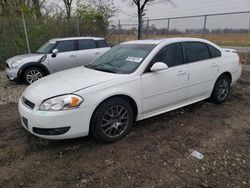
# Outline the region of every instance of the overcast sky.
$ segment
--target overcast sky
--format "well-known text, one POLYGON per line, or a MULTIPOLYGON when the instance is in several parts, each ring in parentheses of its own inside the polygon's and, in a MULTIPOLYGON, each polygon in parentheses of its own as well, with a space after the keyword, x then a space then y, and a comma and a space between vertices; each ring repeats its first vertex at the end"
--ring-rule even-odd
MULTIPOLYGON (((147 18, 151 19, 168 17, 185 16, 218 13, 231 12, 246 11, 250 11, 250 0, 172 0, 176 4, 174 5, 164 3, 160 3, 152 5, 147 7, 146 16, 147 18)), ((248 28, 250 16, 250 14, 245 14, 241 15, 212 17, 208 18, 208 27, 215 28, 219 27, 236 28, 248 28)), ((120 10, 116 17, 112 20, 121 20, 121 23, 132 23, 137 20, 136 13, 136 7, 131 7, 128 2, 130 2, 133 0, 114 0, 115 6, 120 10)), ((172 27, 183 27, 183 24, 187 26, 193 27, 201 24, 203 18, 194 18, 196 19, 176 20, 171 21, 172 27)), ((159 21, 154 23, 156 25, 161 25, 164 23, 159 21)))

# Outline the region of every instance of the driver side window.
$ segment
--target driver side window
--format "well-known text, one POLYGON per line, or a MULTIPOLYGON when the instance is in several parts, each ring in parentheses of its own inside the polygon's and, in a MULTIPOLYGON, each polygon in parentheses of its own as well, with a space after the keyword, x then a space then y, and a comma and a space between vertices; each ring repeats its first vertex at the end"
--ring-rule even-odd
POLYGON ((182 52, 182 48, 180 43, 175 43, 173 44, 167 45, 167 46, 160 50, 153 60, 154 64, 156 62, 162 62, 168 65, 168 67, 172 67, 174 66, 181 65, 183 62, 182 52))
POLYGON ((56 49, 58 49, 58 52, 65 52, 74 51, 75 49, 75 44, 73 40, 67 40, 65 41, 59 41, 55 48, 56 49))

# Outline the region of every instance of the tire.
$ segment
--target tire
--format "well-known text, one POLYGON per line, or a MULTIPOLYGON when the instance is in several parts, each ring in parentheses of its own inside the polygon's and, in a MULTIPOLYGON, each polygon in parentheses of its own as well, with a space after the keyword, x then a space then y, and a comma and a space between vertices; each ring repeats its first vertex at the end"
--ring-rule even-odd
POLYGON ((214 86, 213 91, 211 97, 211 98, 216 104, 220 104, 224 102, 228 96, 230 91, 231 80, 230 79, 227 75, 224 74, 220 76, 217 80, 214 86))
POLYGON ((32 67, 28 68, 28 69, 24 71, 22 78, 22 79, 24 83, 29 85, 45 76, 44 72, 39 68, 35 67, 32 67))
POLYGON ((118 98, 112 98, 105 101, 99 105, 93 114, 92 118, 91 119, 91 132, 92 134, 98 141, 106 143, 111 143, 121 139, 122 138, 129 132, 132 126, 133 122, 133 111, 131 107, 126 101, 122 99, 117 97, 118 98))

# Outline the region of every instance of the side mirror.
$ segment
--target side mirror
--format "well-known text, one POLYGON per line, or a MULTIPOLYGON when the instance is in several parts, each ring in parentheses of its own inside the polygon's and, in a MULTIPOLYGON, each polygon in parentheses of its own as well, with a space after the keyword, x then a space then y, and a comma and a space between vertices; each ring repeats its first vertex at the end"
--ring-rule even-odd
POLYGON ((57 53, 58 53, 58 49, 53 49, 52 51, 52 55, 51 55, 53 58, 56 57, 57 53))
POLYGON ((157 62, 155 63, 154 63, 152 67, 150 69, 151 72, 156 72, 168 69, 168 65, 162 62, 157 62))

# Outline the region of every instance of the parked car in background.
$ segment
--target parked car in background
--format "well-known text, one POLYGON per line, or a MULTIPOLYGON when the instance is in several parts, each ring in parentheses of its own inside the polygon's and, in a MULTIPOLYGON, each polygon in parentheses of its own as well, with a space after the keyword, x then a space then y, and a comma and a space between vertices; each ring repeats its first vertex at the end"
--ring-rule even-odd
POLYGON ((229 93, 231 85, 240 77, 242 68, 237 53, 229 50, 224 50, 211 42, 202 39, 188 38, 169 38, 171 39, 153 40, 143 40, 126 42, 116 46, 90 64, 84 67, 80 67, 57 73, 44 78, 27 87, 19 101, 19 111, 21 118, 22 125, 31 133, 40 137, 50 139, 64 139, 85 136, 90 132, 99 140, 106 142, 113 142, 122 138, 128 133, 134 121, 141 120, 191 104, 205 99, 210 98, 216 103, 221 103, 225 101, 229 93))
POLYGON ((95 59, 110 49, 104 38, 90 37, 76 37, 72 38, 62 38, 52 39, 47 42, 39 48, 35 54, 31 54, 19 55, 11 58, 6 61, 6 67, 5 71, 7 76, 9 80, 14 81, 20 81, 25 83, 30 84, 45 76, 56 72, 75 67, 89 64, 95 59))

